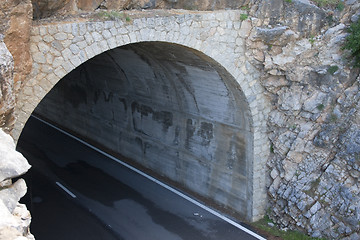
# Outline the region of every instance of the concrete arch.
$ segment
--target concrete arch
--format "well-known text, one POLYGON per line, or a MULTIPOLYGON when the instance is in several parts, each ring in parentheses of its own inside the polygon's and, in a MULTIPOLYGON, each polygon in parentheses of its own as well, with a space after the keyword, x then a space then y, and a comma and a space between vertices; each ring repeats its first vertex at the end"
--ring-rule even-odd
POLYGON ((265 167, 270 149, 266 133, 266 117, 269 111, 269 107, 263 94, 263 90, 258 81, 259 74, 246 60, 245 55, 244 42, 250 32, 246 31, 251 25, 250 21, 240 22, 239 12, 233 11, 224 11, 215 13, 193 14, 184 14, 166 17, 152 17, 135 19, 132 23, 125 23, 121 21, 89 22, 41 25, 33 27, 31 39, 31 51, 34 62, 32 72, 19 95, 16 112, 17 120, 12 134, 17 140, 28 118, 39 103, 58 81, 78 66, 97 55, 110 49, 133 43, 153 41, 164 42, 185 46, 203 53, 218 63, 237 81, 247 100, 250 108, 253 132, 254 152, 250 175, 252 182, 251 190, 252 194, 251 213, 248 220, 257 220, 264 214, 266 205, 266 194, 265 167))

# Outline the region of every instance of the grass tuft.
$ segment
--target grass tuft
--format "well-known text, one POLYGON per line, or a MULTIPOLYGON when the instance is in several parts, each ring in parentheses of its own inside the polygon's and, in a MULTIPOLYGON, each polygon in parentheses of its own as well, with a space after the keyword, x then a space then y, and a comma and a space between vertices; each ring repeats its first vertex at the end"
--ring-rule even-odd
POLYGON ((246 14, 240 14, 240 20, 243 21, 247 19, 248 17, 248 15, 246 14))
POLYGON ((106 20, 113 20, 111 21, 118 20, 125 20, 126 22, 130 22, 131 20, 131 19, 127 14, 119 12, 113 11, 102 11, 98 13, 98 15, 101 19, 106 20))
POLYGON ((272 226, 269 226, 273 224, 273 221, 266 215, 264 218, 256 222, 251 224, 252 225, 256 228, 261 229, 261 230, 266 232, 273 236, 278 237, 279 237, 284 240, 324 240, 326 239, 318 238, 314 238, 304 234, 298 231, 289 230, 287 231, 283 231, 279 229, 276 225, 272 226), (272 224, 269 225, 268 223, 272 223, 272 224))

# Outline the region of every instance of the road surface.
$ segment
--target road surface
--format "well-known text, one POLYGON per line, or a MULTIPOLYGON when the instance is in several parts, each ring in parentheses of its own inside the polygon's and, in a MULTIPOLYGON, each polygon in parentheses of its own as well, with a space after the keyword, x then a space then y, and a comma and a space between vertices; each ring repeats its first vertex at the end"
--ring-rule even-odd
POLYGON ((83 143, 32 116, 24 129, 18 144, 18 150, 23 153, 33 167, 26 177, 29 187, 29 192, 25 200, 33 216, 31 230, 38 240, 45 239, 110 239, 139 240, 190 240, 214 239, 219 240, 236 239, 247 240, 264 239, 235 222, 226 218, 178 191, 135 169, 127 167, 119 160, 83 143))

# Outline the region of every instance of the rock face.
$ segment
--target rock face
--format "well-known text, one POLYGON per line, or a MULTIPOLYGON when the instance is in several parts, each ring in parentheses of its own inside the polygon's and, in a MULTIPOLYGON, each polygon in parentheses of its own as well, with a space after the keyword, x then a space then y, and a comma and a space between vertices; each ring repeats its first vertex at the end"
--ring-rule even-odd
POLYGON ((15 105, 15 94, 21 87, 25 79, 31 70, 32 62, 30 55, 29 46, 30 31, 32 23, 32 7, 31 0, 20 1, 12 0, 3 2, 0 9, 0 82, 0 128, 3 128, 7 132, 11 131, 15 120, 13 114, 13 109, 15 105), (12 56, 10 61, 10 56, 12 56))
POLYGON ((9 1, 5 1, 10 3, 11 7, 6 15, 7 22, 6 23, 7 27, 4 31, 4 41, 7 47, 12 55, 14 59, 14 85, 15 91, 20 89, 22 84, 29 73, 30 73, 32 64, 30 53, 29 38, 30 40, 30 31, 32 23, 32 5, 30 0, 20 1, 13 0, 9 1))
POLYGON ((271 214, 272 219, 284 228, 300 229, 315 237, 325 236, 330 239, 359 239, 360 221, 360 162, 359 158, 360 148, 360 103, 360 81, 359 70, 347 66, 341 55, 340 47, 347 33, 345 23, 351 21, 351 16, 359 12, 360 4, 348 1, 346 7, 347 13, 331 12, 332 22, 325 22, 329 13, 305 1, 293 1, 289 3, 274 0, 261 3, 254 13, 260 20, 253 21, 253 29, 247 41, 248 55, 254 65, 263 71, 261 82, 272 104, 272 109, 268 121, 268 126, 272 155, 268 162, 269 172, 269 190, 271 214), (291 7, 295 8, 291 17, 288 13, 291 7))
POLYGON ((64 13, 66 10, 70 10, 71 8, 71 0, 45 0, 47 1, 41 0, 32 0, 33 11, 33 15, 34 19, 37 19, 49 17, 55 14, 56 13, 60 13, 60 12, 64 13))
POLYGON ((15 96, 13 88, 13 69, 14 65, 12 56, 8 50, 3 40, 3 35, 0 34, 0 128, 5 128, 8 132, 13 124, 14 120, 13 112, 15 105, 15 96))
POLYGON ((24 239, 35 239, 29 232, 29 228, 31 217, 29 212, 24 204, 20 204, 19 201, 26 193, 27 188, 24 180, 20 179, 13 183, 11 179, 19 176, 25 173, 30 167, 30 166, 24 157, 19 153, 15 151, 15 145, 11 137, 1 130, 0 131, 0 239, 5 240, 17 239, 21 237, 24 239))
POLYGON ((108 0, 62 0, 58 1, 54 0, 32 0, 33 6, 34 18, 37 19, 44 18, 55 15, 61 15, 86 11, 93 11, 98 9, 117 10, 144 9, 148 9, 163 8, 168 9, 173 8, 177 9, 198 10, 237 9, 248 4, 252 1, 248 0, 180 0, 108 0))

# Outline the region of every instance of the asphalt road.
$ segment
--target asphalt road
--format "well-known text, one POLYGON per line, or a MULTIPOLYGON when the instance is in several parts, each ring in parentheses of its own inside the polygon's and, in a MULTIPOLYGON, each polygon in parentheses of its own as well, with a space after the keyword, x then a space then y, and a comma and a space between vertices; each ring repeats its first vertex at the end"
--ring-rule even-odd
POLYGON ((113 158, 108 157, 32 117, 28 122, 22 134, 18 144, 18 150, 23 153, 33 167, 26 177, 29 188, 28 194, 24 199, 33 216, 31 230, 37 240, 60 239, 98 239, 151 240, 200 240, 204 239, 231 240, 242 239, 246 240, 261 239, 246 232, 213 214, 153 181, 122 165, 113 158))

